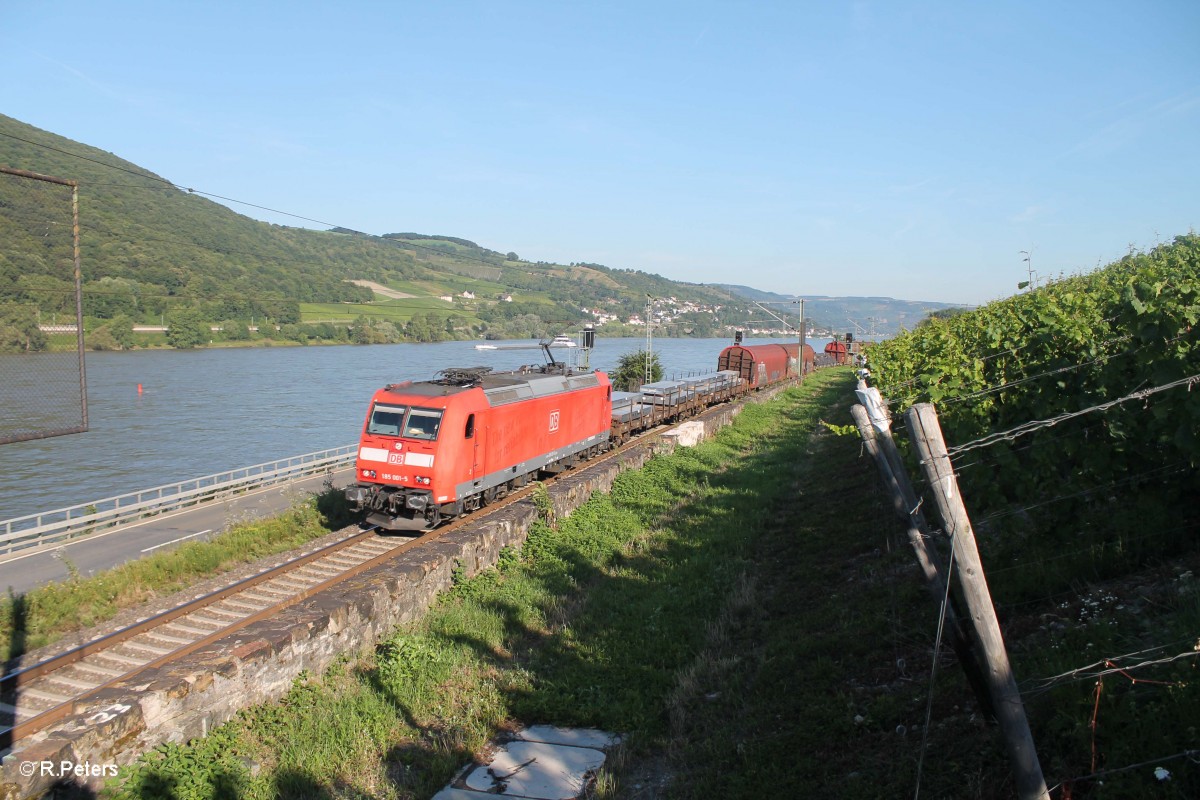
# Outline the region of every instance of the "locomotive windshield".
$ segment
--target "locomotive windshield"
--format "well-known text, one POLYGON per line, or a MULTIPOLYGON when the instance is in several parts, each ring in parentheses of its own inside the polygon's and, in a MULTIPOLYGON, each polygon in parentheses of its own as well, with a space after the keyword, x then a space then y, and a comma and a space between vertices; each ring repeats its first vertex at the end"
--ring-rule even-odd
POLYGON ((443 413, 440 409, 411 408, 381 403, 377 403, 373 408, 367 426, 367 433, 380 435, 397 436, 427 440, 436 440, 443 413))
POLYGON ((377 403, 373 409, 368 423, 367 432, 372 434, 396 436, 400 435, 406 408, 402 406, 396 406, 377 403))
POLYGON ((429 440, 436 440, 443 412, 441 410, 417 408, 410 409, 403 435, 407 437, 429 440))

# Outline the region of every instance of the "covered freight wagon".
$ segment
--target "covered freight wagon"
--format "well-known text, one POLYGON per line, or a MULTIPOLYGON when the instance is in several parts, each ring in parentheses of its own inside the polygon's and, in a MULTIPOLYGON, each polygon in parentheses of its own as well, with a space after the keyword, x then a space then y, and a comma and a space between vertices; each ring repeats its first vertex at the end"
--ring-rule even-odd
POLYGON ((841 365, 846 363, 847 353, 847 347, 846 343, 838 339, 834 339, 825 345, 824 352, 830 359, 833 364, 841 365))
MULTIPOLYGON (((732 345, 721 352, 718 359, 718 370, 729 370, 735 372, 751 386, 757 388, 798 376, 801 367, 799 355, 800 347, 799 342, 790 344, 732 345)), ((816 354, 807 343, 804 347, 803 369, 807 373, 813 369, 816 354)))

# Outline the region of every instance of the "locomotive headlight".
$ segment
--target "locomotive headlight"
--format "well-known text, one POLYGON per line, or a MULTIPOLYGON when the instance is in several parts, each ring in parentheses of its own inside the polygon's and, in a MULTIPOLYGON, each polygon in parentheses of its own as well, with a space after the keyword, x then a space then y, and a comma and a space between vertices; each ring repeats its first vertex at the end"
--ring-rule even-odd
POLYGON ((363 477, 370 478, 376 478, 377 474, 375 470, 363 469, 362 472, 363 477))
POLYGON ((418 484, 423 485, 431 485, 431 478, 427 476, 416 476, 414 481, 418 484))

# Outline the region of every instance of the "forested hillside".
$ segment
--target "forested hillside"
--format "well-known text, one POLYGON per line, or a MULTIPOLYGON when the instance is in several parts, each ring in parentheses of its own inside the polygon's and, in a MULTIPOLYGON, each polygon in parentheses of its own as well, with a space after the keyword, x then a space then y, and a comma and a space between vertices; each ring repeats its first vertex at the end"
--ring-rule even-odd
POLYGON ((751 287, 728 284, 710 284, 715 287, 750 300, 785 306, 804 299, 806 319, 817 320, 819 327, 829 327, 831 332, 847 332, 870 339, 891 336, 903 330, 912 330, 932 313, 940 313, 962 306, 938 301, 910 301, 885 297, 869 297, 855 296, 835 297, 816 295, 786 295, 758 290, 751 287))
MULTIPOLYGON (((659 313, 676 324, 664 325, 659 335, 713 335, 724 325, 748 318, 747 304, 718 289, 670 281, 656 275, 589 264, 563 265, 522 261, 516 253, 499 253, 458 237, 405 233, 371 236, 347 229, 314 230, 273 225, 253 220, 116 156, 0 116, 0 165, 78 181, 84 308, 89 333, 104 327, 100 340, 119 347, 131 342, 130 327, 140 323, 166 324, 180 334, 190 328, 194 336, 176 336, 176 347, 209 340, 211 327, 220 327, 217 338, 247 338, 252 325, 296 339, 343 338, 367 342, 491 335, 514 336, 543 335, 573 328, 588 320, 623 322, 644 309, 647 293, 661 299, 659 313), (688 305, 707 307, 707 318, 677 323, 688 305), (385 297, 360 284, 368 281, 396 290, 385 297)), ((0 293, 9 319, 69 321, 73 314, 70 191, 66 188, 0 174, 0 293)), ((13 349, 30 349, 37 337, 31 334, 13 349)))

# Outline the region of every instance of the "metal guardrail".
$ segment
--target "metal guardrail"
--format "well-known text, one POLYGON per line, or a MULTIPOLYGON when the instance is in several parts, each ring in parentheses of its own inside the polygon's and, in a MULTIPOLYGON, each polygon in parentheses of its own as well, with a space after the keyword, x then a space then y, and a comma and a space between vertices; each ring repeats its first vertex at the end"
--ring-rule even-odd
POLYGON ((352 465, 358 448, 357 443, 335 448, 273 461, 46 512, 0 521, 0 555, 74 539, 171 511, 258 488, 352 465))

